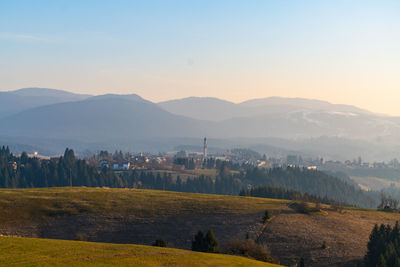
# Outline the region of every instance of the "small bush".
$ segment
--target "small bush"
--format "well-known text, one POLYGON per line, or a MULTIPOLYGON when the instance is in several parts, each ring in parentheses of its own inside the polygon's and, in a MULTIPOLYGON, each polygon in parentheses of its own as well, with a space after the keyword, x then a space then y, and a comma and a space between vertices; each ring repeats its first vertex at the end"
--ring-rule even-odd
POLYGON ((296 202, 296 207, 297 211, 301 213, 308 214, 312 212, 312 208, 310 206, 307 202, 298 202, 297 204, 296 202))
POLYGON ((327 249, 327 246, 326 241, 323 241, 322 246, 321 244, 321 249, 327 249))
POLYGON ((250 239, 250 233, 248 232, 246 232, 245 239, 250 239))
POLYGON ((162 247, 167 247, 167 243, 164 239, 160 238, 158 238, 153 244, 153 246, 162 247))
POLYGON ((335 203, 334 203, 330 205, 331 209, 340 213, 343 213, 344 209, 342 205, 335 203))
POLYGON ((227 245, 227 252, 228 254, 237 255, 243 256, 262 261, 268 262, 272 262, 272 259, 270 255, 269 251, 266 246, 261 245, 257 244, 252 240, 248 239, 232 239, 227 245))
POLYGON ((86 241, 88 240, 88 236, 86 234, 82 233, 77 233, 74 238, 74 240, 79 241, 86 241))
POLYGON ((321 210, 315 207, 312 207, 309 203, 302 201, 299 202, 296 202, 292 204, 292 206, 297 212, 305 214, 309 214, 313 212, 317 212, 321 210))
POLYGON ((262 223, 265 224, 270 218, 270 216, 268 210, 266 210, 262 219, 262 223))

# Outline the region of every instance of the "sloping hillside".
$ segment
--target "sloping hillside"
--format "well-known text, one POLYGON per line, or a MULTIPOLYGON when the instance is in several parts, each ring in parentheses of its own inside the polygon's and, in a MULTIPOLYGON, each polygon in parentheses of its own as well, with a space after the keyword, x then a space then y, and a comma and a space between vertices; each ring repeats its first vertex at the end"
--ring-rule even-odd
POLYGON ((111 266, 261 266, 278 266, 276 265, 234 256, 218 254, 201 253, 169 248, 163 248, 138 245, 124 245, 70 241, 42 239, 11 237, 0 237, 0 251, 7 251, 7 253, 0 253, 0 265, 15 266, 27 265, 32 266, 54 265, 59 266, 69 266, 73 265, 96 266, 102 265, 111 266))
POLYGON ((232 238, 243 238, 248 231, 260 228, 259 222, 265 209, 274 210, 285 208, 283 200, 273 200, 214 195, 180 193, 148 190, 122 189, 70 188, 49 188, 45 189, 0 190, 0 234, 8 234, 22 236, 67 239, 81 239, 100 242, 151 244, 159 237, 163 238, 175 247, 190 249, 192 238, 199 229, 213 229, 222 247, 232 238))
POLYGON ((302 256, 309 265, 316 266, 330 266, 345 265, 361 259, 366 251, 366 246, 371 229, 375 223, 393 223, 400 218, 400 214, 357 209, 335 209, 328 206, 322 206, 321 211, 308 214, 301 213, 288 201, 257 198, 181 193, 149 190, 84 188, 49 188, 45 189, 22 189, 0 190, 0 234, 63 239, 75 239, 100 242, 150 244, 158 237, 163 237, 172 247, 190 249, 192 237, 200 229, 213 229, 220 244, 221 251, 225 249, 228 241, 234 238, 244 238, 248 234, 268 246, 273 256, 278 257, 281 263, 287 265, 299 261, 302 256), (260 221, 265 210, 269 211, 273 217, 264 228, 260 221), (325 240, 327 248, 322 249, 322 244, 325 240))
POLYGON ((400 219, 400 214, 380 212, 369 210, 345 209, 342 211, 337 211, 326 206, 322 211, 309 214, 303 214, 293 210, 288 213, 283 213, 273 219, 260 237, 260 241, 267 244, 273 256, 278 254, 281 264, 288 265, 294 262, 302 256, 305 260, 306 266, 354 266, 357 261, 361 260, 367 251, 367 243, 369 239, 370 232, 376 223, 393 224, 400 219), (322 248, 325 241, 326 248, 322 248))

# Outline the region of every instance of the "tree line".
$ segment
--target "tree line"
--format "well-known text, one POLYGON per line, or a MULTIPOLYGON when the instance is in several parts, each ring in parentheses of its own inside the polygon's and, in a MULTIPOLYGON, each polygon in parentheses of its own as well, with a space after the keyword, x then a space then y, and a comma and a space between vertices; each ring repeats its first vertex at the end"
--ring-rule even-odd
POLYGON ((386 225, 382 224, 379 226, 376 224, 371 232, 369 241, 367 246, 368 250, 364 258, 364 265, 367 267, 387 267, 391 266, 396 267, 400 267, 400 229, 399 224, 400 223, 396 222, 395 226, 386 225))
POLYGON ((45 160, 40 160, 34 157, 30 157, 24 152, 18 157, 12 154, 7 146, 0 148, 0 187, 7 188, 23 188, 42 187, 65 186, 95 186, 122 187, 123 184, 119 176, 109 169, 104 169, 99 171, 94 167, 87 164, 85 160, 77 159, 74 154, 73 150, 67 148, 63 156, 55 159, 45 160))
POLYGON ((363 207, 376 208, 380 199, 379 193, 365 192, 346 182, 338 178, 317 170, 310 170, 305 168, 293 167, 282 168, 262 169, 254 167, 256 168, 248 168, 244 177, 244 181, 254 186, 265 186, 275 188, 283 188, 297 191, 303 194, 307 193, 322 198, 326 197, 326 198, 334 200, 339 203, 346 203, 357 206, 363 207))
POLYGON ((295 200, 299 200, 307 202, 313 202, 317 203, 332 204, 336 202, 326 197, 320 197, 316 195, 307 193, 303 194, 297 191, 288 189, 272 187, 262 186, 258 186, 247 190, 241 190, 239 194, 241 196, 247 196, 267 198, 278 199, 295 200))
MULTIPOLYGON (((213 177, 202 175, 195 178, 183 179, 179 176, 173 178, 170 174, 163 174, 147 171, 135 170, 118 174, 105 167, 100 170, 90 165, 84 160, 76 158, 73 150, 67 148, 63 156, 47 160, 41 160, 29 157, 26 153, 16 156, 12 154, 8 148, 3 146, 0 150, 0 187, 7 188, 18 188, 64 186, 117 187, 140 188, 200 193, 238 195, 241 190, 261 186, 268 188, 280 188, 284 190, 291 190, 314 197, 331 199, 338 203, 344 203, 364 207, 378 207, 380 195, 374 198, 342 180, 320 171, 297 168, 284 168, 262 169, 245 165, 241 165, 240 172, 232 173, 229 168, 239 168, 231 163, 222 161, 210 162, 217 165, 217 175, 213 177)), ((260 189, 249 194, 259 193, 263 190, 266 195, 278 197, 283 194, 283 191, 271 194, 276 189, 260 189)), ((294 192, 288 191, 282 197, 293 198, 294 192)))

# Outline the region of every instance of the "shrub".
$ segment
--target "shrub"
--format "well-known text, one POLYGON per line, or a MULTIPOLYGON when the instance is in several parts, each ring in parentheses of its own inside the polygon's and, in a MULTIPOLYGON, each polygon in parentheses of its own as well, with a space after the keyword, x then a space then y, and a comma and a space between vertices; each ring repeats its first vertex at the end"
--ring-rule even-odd
POLYGON ((315 207, 313 207, 308 203, 303 201, 299 201, 292 204, 292 207, 298 212, 306 214, 309 214, 313 212, 317 212, 321 210, 315 207))
POLYGON ((301 213, 308 214, 312 212, 312 208, 310 206, 307 202, 301 201, 303 202, 298 202, 295 204, 296 206, 297 211, 301 213))
POLYGON ((250 233, 248 232, 246 232, 245 239, 250 239, 250 233))
POLYGON ((153 244, 153 246, 162 247, 167 247, 167 243, 164 239, 160 238, 158 238, 153 244))
POLYGON ((321 203, 318 201, 316 201, 315 204, 315 209, 320 210, 322 209, 321 203))
POLYGON ((262 223, 265 224, 270 218, 268 210, 266 210, 262 219, 262 223))
POLYGON ((257 244, 252 240, 250 239, 232 239, 227 245, 227 253, 230 254, 235 255, 239 255, 262 261, 268 262, 272 262, 272 259, 268 250, 266 246, 257 244))
POLYGON ((343 206, 337 203, 334 203, 330 205, 331 209, 340 213, 343 213, 344 209, 343 206))
POLYGON ((218 242, 215 237, 213 232, 210 228, 205 235, 203 234, 202 230, 199 230, 197 234, 195 236, 193 241, 192 242, 192 250, 195 251, 205 252, 216 253, 218 252, 218 242))
POLYGON ((86 234, 82 233, 77 233, 74 238, 74 240, 79 241, 86 241, 88 240, 88 236, 86 234))

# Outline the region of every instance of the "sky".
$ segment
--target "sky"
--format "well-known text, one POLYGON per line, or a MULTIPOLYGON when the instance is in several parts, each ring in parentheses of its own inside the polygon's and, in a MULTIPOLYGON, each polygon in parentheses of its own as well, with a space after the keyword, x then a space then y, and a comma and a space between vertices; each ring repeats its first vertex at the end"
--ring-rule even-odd
POLYGON ((253 0, 239 1, 231 0, 171 1, 166 0, 126 1, 116 0, 110 1, 92 0, 69 1, 55 0, 44 1, 0 0, 0 92, 27 87, 43 87, 67 90, 72 92, 94 94, 115 93, 126 94, 135 93, 154 102, 191 96, 216 97, 235 102, 272 96, 314 98, 342 104, 349 104, 377 112, 400 116, 400 1, 368 0, 283 1, 253 0))

